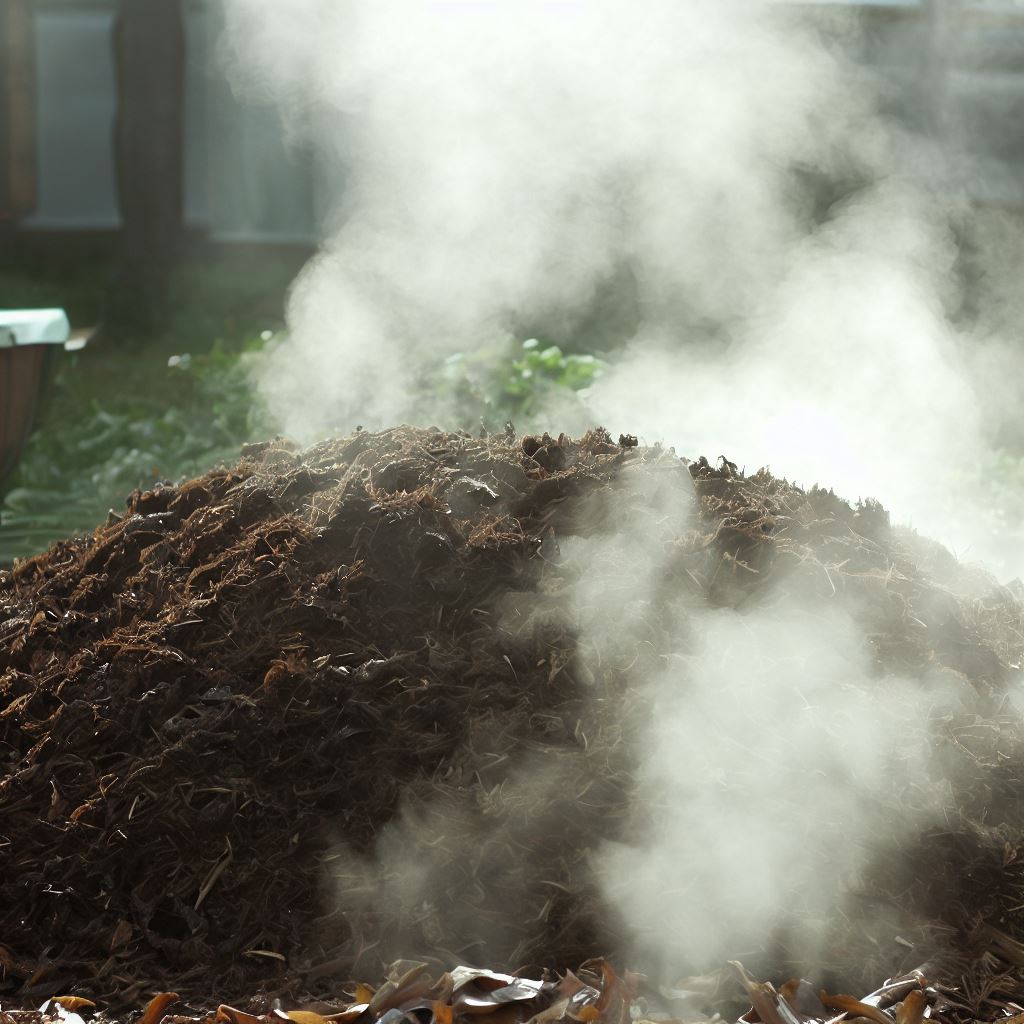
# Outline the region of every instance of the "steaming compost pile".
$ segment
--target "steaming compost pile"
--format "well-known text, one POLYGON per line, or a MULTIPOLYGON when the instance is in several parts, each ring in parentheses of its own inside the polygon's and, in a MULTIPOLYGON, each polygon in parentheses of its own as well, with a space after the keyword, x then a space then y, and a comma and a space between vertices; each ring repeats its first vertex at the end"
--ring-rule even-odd
MULTIPOLYGON (((237 466, 136 494, 91 537, 66 540, 0 578, 0 999, 26 1007, 63 993, 123 1009, 166 989, 202 1003, 303 999, 332 1020, 450 1022, 478 1012, 505 1021, 700 1019, 742 992, 764 1024, 852 1015, 882 1024, 918 1024, 923 1015, 1023 1021, 1024 970, 1024 735, 1019 694, 1024 615, 1021 596, 908 530, 893 528, 884 509, 703 458, 694 462, 596 429, 580 439, 453 433, 407 427, 324 442, 302 452, 284 440, 246 447, 237 466), (927 743, 928 768, 942 791, 941 810, 922 816, 920 793, 898 771, 872 795, 876 828, 866 835, 824 819, 816 827, 866 851, 858 874, 806 946, 799 929, 764 934, 756 949, 735 950, 750 971, 780 983, 797 974, 862 993, 904 975, 869 1003, 837 1003, 796 982, 778 991, 747 976, 660 990, 660 1000, 637 1009, 638 980, 593 957, 626 963, 637 947, 592 867, 595 854, 612 843, 642 847, 659 828, 659 801, 639 799, 646 731, 664 700, 666 672, 684 701, 691 660, 709 657, 695 625, 708 616, 748 617, 774 610, 816 632, 839 612, 859 625, 869 657, 859 686, 873 701, 901 686, 915 708, 905 747, 927 743), (439 967, 400 963, 381 988, 343 991, 401 957, 424 956, 439 967), (488 964, 513 975, 444 971, 456 964, 488 964)), ((779 792, 776 821, 797 820, 801 792, 779 792)), ((47 1005, 54 1019, 92 1009, 73 998, 47 1005)), ((145 1024, 157 1024, 172 1000, 161 996, 146 1010, 145 1024)), ((248 1011, 222 1006, 218 1020, 252 1024, 248 1011)), ((804 895, 796 889, 785 898, 799 923, 804 895)), ((872 760, 871 727, 854 739, 872 760)), ((762 835, 742 835, 755 862, 762 835)), ((758 756, 731 750, 724 727, 722 757, 758 756)))

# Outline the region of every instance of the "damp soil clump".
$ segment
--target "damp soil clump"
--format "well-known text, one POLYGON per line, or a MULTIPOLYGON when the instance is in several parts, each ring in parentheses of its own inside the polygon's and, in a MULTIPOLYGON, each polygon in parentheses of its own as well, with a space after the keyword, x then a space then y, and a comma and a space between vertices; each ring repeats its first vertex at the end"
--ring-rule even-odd
MULTIPOLYGON (((304 450, 281 439, 244 448, 238 465, 135 494, 91 536, 64 541, 0 577, 0 999, 30 1005, 62 991, 133 1007, 157 989, 216 999, 332 990, 403 955, 499 967, 571 968, 594 956, 629 957, 627 930, 593 878, 591 855, 604 844, 646 841, 637 805, 637 738, 654 712, 644 678, 688 651, 679 625, 710 610, 786 607, 810 620, 827 606, 855 617, 871 655, 870 687, 897 677, 954 695, 933 718, 936 766, 955 780, 946 816, 878 855, 814 952, 820 963, 793 966, 799 942, 770 935, 748 963, 756 971, 813 974, 861 992, 926 961, 953 980, 973 977, 971 999, 1024 990, 1024 733, 1018 705, 1024 628, 1021 594, 890 521, 884 509, 759 473, 592 430, 582 438, 452 433, 407 427, 322 442, 304 450), (642 594, 628 584, 640 550, 651 564, 642 594)), ((880 797, 894 817, 907 793, 880 797)))

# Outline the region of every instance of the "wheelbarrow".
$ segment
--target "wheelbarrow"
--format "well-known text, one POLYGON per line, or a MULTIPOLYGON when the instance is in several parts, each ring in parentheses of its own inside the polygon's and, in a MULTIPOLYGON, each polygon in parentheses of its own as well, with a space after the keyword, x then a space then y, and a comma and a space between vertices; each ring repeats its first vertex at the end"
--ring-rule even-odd
POLYGON ((26 310, 0 310, 0 495, 19 459, 30 434, 50 376, 60 351, 81 349, 86 343, 84 337, 71 340, 69 322, 64 309, 30 309, 26 310))

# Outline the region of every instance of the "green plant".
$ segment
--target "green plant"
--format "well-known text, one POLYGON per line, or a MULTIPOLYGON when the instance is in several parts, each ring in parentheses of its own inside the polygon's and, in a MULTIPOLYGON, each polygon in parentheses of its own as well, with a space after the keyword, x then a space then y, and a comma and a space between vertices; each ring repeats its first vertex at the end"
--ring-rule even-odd
POLYGON ((558 345, 544 346, 536 339, 529 339, 516 348, 486 347, 470 352, 458 352, 448 357, 439 372, 428 378, 428 390, 433 401, 450 399, 463 426, 472 427, 481 421, 494 429, 510 419, 525 428, 547 409, 570 402, 581 403, 587 389, 597 380, 608 365, 593 354, 566 354, 558 345))

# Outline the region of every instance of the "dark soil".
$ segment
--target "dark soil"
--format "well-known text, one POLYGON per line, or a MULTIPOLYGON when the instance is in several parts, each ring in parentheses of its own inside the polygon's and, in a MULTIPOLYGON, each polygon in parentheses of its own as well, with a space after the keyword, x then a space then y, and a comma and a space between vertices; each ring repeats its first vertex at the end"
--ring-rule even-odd
MULTIPOLYGON (((785 599, 849 609, 868 634, 877 686, 894 675, 962 691, 962 713, 938 722, 937 768, 956 764, 955 812, 941 828, 925 828, 872 865, 855 900, 865 913, 836 920, 815 964, 793 964, 791 948, 767 939, 754 969, 780 980, 799 972, 861 992, 924 961, 987 1020, 1024 986, 1024 730, 1012 699, 1024 643, 1022 596, 908 531, 894 529, 878 504, 849 505, 828 491, 800 489, 763 471, 747 477, 724 459, 715 466, 594 430, 582 439, 490 436, 404 428, 328 441, 301 452, 282 441, 248 447, 236 467, 131 496, 125 514, 0 576, 0 999, 29 1006, 57 993, 81 993, 115 1008, 140 1005, 156 989, 203 1000, 336 992, 352 977, 374 977, 394 957, 563 970, 594 956, 629 957, 626 932, 589 875, 589 851, 636 828, 634 738, 651 711, 636 665, 674 650, 678 615, 716 607, 748 610, 785 599), (585 658, 571 588, 587 567, 565 553, 576 541, 620 536, 653 542, 660 556, 644 641, 629 662, 585 658), (402 871, 430 860, 430 898, 407 898, 402 871), (547 789, 519 784, 524 776, 553 779, 547 789)), ((597 627, 612 635, 634 611, 624 591, 620 612, 603 610, 597 627)), ((623 569, 610 556, 606 571, 610 606, 623 569)))

